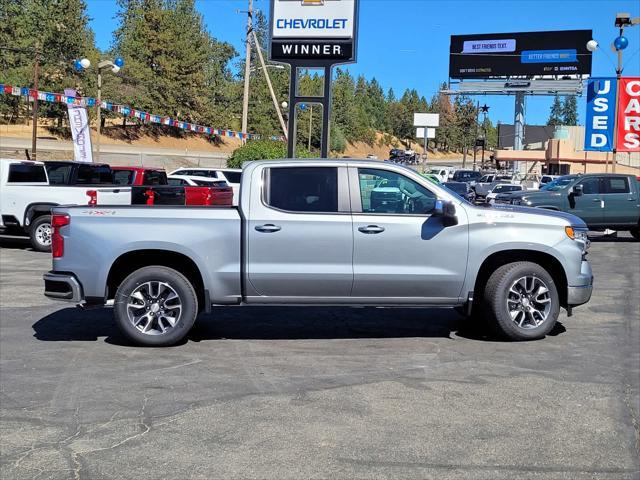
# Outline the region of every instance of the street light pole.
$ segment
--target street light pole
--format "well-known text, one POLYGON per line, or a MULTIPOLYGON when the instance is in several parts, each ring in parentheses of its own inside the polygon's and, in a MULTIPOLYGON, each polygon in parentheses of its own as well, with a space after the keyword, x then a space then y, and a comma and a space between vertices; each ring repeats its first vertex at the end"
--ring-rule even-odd
MULTIPOLYGON (((109 67, 114 74, 119 72, 124 64, 124 60, 118 56, 114 61, 106 60, 100 61, 97 66, 97 97, 96 101, 97 129, 95 156, 95 161, 99 163, 100 157, 101 125, 101 107, 102 101, 101 97, 102 79, 102 69, 109 67)), ((80 71, 88 69, 92 63, 88 59, 84 58, 84 59, 75 61, 75 68, 80 71)))
POLYGON ((99 164, 100 158, 100 151, 101 129, 101 94, 102 80, 101 69, 98 65, 97 82, 97 100, 96 104, 97 116, 97 124, 96 147, 96 157, 95 162, 99 164))

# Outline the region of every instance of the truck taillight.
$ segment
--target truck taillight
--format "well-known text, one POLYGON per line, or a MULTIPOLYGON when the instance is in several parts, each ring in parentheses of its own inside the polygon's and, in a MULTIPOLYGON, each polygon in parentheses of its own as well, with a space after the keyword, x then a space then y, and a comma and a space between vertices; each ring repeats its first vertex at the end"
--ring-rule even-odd
POLYGON ((53 214, 51 219, 52 237, 52 254, 53 258, 61 258, 64 254, 64 239, 60 232, 60 228, 66 226, 70 224, 70 219, 69 215, 63 214, 53 214))
POLYGON ((90 197, 89 198, 88 205, 94 206, 97 205, 97 191, 95 190, 88 190, 87 192, 86 190, 86 195, 90 197))

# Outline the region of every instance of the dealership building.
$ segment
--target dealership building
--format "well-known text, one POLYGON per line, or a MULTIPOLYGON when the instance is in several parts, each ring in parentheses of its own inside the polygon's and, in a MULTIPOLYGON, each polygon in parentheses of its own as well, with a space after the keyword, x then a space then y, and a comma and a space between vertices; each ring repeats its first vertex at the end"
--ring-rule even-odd
POLYGON ((554 175, 574 173, 588 173, 613 172, 640 175, 640 152, 618 152, 615 156, 616 162, 614 171, 613 163, 614 154, 609 152, 584 151, 583 147, 585 143, 585 126, 544 126, 526 125, 524 131, 523 150, 514 150, 514 125, 500 124, 498 128, 498 147, 494 154, 497 161, 502 164, 509 162, 524 162, 527 170, 554 175))

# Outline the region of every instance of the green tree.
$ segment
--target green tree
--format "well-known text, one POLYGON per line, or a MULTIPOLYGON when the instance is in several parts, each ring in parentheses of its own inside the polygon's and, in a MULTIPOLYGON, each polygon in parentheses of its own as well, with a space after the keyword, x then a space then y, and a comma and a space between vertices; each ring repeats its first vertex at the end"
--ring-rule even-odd
MULTIPOLYGON (((86 57, 93 61, 97 59, 93 34, 88 25, 85 0, 0 0, 0 36, 2 77, 4 82, 21 86, 31 86, 33 82, 34 55, 33 50, 37 47, 41 51, 40 62, 39 85, 40 89, 57 92, 70 87, 79 87, 80 91, 86 90, 89 85, 95 84, 93 78, 81 77, 74 69, 74 59, 86 57)), ((56 118, 61 122, 67 111, 65 105, 41 102, 40 115, 56 118)), ((20 101, 24 104, 24 100, 14 97, 1 96, 0 101, 4 113, 11 112, 14 116, 20 112, 20 101)))
POLYGON ((574 95, 564 97, 564 100, 562 104, 562 124, 569 126, 574 126, 578 124, 578 117, 577 100, 574 95))
POLYGON ((202 15, 196 11, 194 0, 119 0, 119 25, 114 35, 113 53, 125 57, 125 67, 120 75, 111 81, 112 91, 105 90, 114 100, 133 105, 137 108, 165 115, 172 115, 189 121, 201 123, 219 122, 221 112, 227 120, 234 116, 229 106, 234 89, 230 85, 232 78, 226 64, 236 53, 229 44, 217 42, 205 29, 202 15), (211 87, 218 89, 218 95, 211 95, 211 87))
POLYGON ((549 117, 547 121, 547 125, 551 126, 560 125, 563 123, 563 106, 559 96, 557 94, 554 98, 552 105, 550 109, 550 113, 549 117))

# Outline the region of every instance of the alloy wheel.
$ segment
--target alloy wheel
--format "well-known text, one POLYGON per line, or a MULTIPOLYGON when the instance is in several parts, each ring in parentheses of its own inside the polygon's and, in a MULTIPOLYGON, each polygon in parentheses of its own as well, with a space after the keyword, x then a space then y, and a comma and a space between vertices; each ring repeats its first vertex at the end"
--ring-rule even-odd
POLYGON ((149 335, 162 335, 172 330, 178 324, 182 311, 182 302, 177 292, 169 283, 158 281, 148 281, 135 288, 129 296, 127 307, 128 318, 132 325, 142 333, 149 335))
POLYGON ((548 287, 543 280, 533 275, 529 275, 520 278, 513 282, 508 292, 506 301, 508 310, 512 321, 517 327, 525 329, 531 329, 536 328, 543 324, 548 318, 551 311, 551 295, 548 287))

